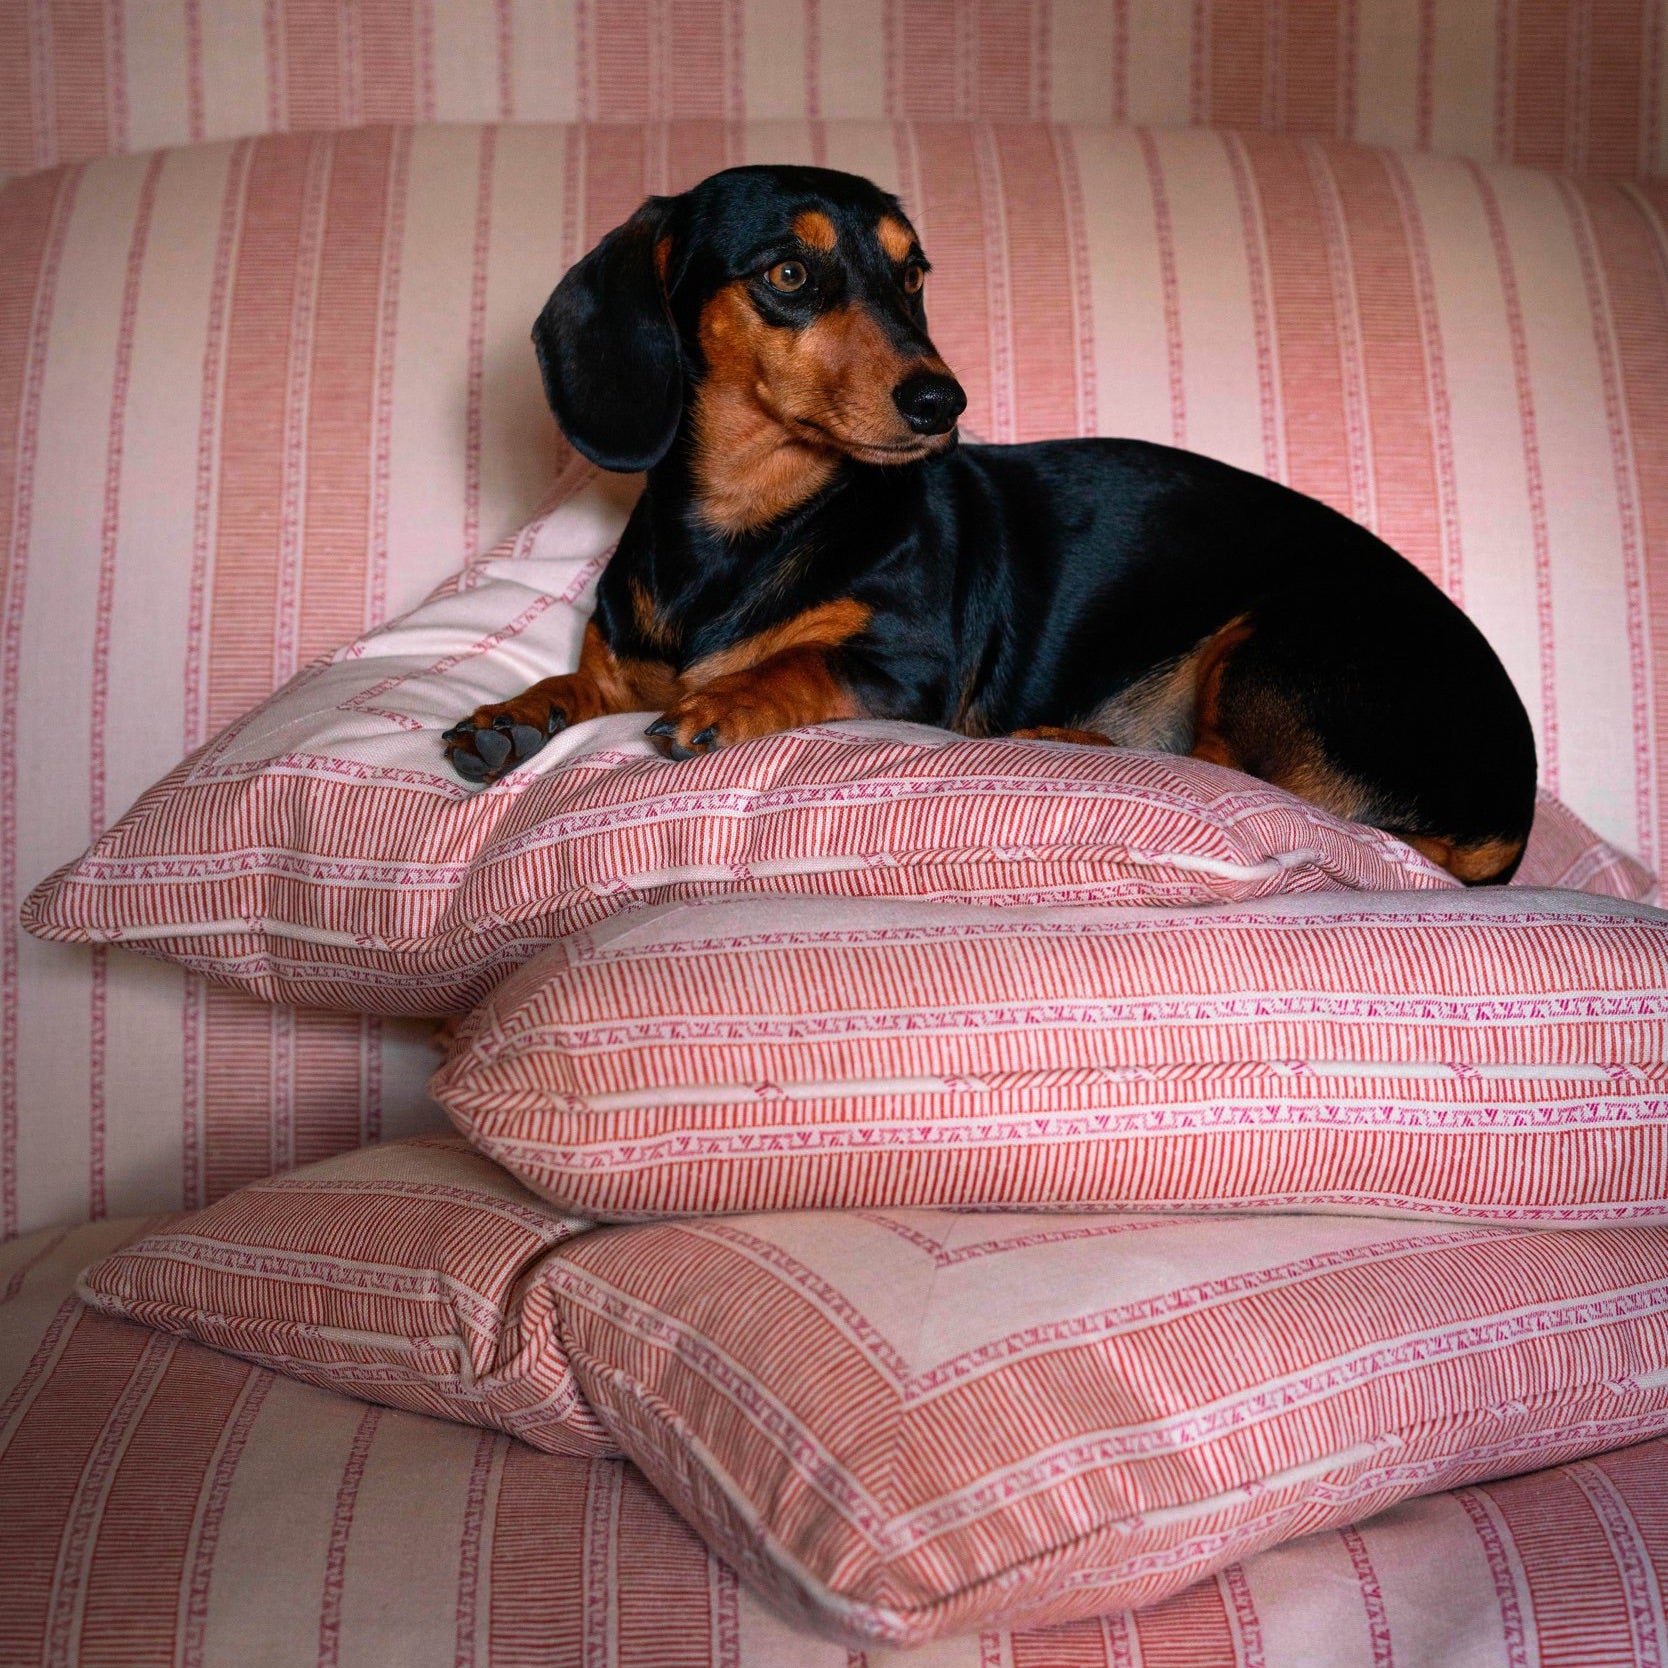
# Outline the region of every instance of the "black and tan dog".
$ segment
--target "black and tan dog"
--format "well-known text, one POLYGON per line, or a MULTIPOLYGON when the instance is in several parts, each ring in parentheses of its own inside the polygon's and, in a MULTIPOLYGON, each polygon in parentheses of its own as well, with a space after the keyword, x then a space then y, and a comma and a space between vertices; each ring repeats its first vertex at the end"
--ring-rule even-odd
POLYGON ((922 292, 929 265, 898 200, 856 176, 807 167, 748 167, 721 172, 679 197, 652 199, 563 277, 533 330, 550 404, 571 443, 604 469, 648 472, 647 487, 603 576, 579 669, 480 710, 445 735, 454 767, 470 781, 493 780, 568 725, 608 712, 659 711, 648 733, 678 758, 804 724, 859 716, 923 721, 974 736, 1021 734, 1192 754, 1257 775, 1341 815, 1389 829, 1469 883, 1505 880, 1520 859, 1534 806, 1535 753, 1526 712, 1486 640, 1432 583, 1376 537, 1313 499, 1213 460, 1152 444, 1114 439, 955 447, 964 393, 928 338, 922 292))

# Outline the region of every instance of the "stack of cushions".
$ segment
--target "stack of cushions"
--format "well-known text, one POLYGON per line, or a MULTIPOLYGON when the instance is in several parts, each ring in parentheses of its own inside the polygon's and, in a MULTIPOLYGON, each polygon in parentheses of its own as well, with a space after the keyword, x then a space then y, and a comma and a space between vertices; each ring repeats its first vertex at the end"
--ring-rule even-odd
POLYGON ((602 486, 582 493, 407 617, 315 666, 180 767, 29 901, 31 928, 62 940, 133 944, 272 998, 389 1013, 466 1012, 434 1089, 467 1138, 398 1142, 252 1186, 121 1250, 84 1275, 87 1302, 357 1396, 505 1430, 558 1454, 628 1454, 717 1551, 774 1602, 838 1638, 908 1642, 989 1622, 1061 1620, 1153 1601, 1257 1549, 1428 1492, 1615 1447, 1668 1430, 1668 917, 1642 904, 1651 879, 1546 800, 1525 878, 1581 877, 1615 896, 1522 888, 1467 892, 1397 841, 1200 762, 1039 743, 966 741, 907 726, 831 725, 675 765, 651 753, 639 714, 579 727, 487 791, 450 777, 436 735, 474 705, 574 663, 588 595, 621 506, 602 486))
POLYGON ((1606 1226, 1579 1232, 1304 1215, 996 1214, 914 1209, 777 1213, 577 1230, 458 1141, 431 1138, 374 1148, 254 1187, 118 1251, 83 1276, 82 1295, 98 1309, 180 1333, 349 1394, 506 1430, 557 1454, 626 1453, 714 1548, 771 1600, 835 1637, 905 1643, 980 1624, 1057 1621, 1153 1602, 1262 1547, 1376 1512, 1399 1499, 1618 1447, 1668 1429, 1668 1228, 1606 1226))

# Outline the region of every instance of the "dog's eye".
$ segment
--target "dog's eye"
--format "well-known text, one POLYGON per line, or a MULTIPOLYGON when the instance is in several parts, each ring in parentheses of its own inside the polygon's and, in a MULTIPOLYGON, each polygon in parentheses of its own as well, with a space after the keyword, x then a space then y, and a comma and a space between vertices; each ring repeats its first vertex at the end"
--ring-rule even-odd
POLYGON ((912 263, 904 270, 902 282, 905 293, 912 295, 919 293, 923 287, 926 275, 924 267, 917 263, 912 263))
POLYGON ((790 293, 800 290, 808 280, 808 270, 801 261, 781 261, 768 270, 766 277, 771 286, 777 290, 790 293))

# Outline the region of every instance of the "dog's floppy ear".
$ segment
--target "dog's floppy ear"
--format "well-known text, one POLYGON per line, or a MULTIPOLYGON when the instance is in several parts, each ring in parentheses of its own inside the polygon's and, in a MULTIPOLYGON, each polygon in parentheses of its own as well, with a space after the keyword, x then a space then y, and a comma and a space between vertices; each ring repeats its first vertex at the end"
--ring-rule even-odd
POLYGON ((672 198, 652 198, 565 274, 536 321, 532 334, 549 404, 568 439, 588 459, 609 471, 634 472, 648 468, 665 455, 676 431, 684 397, 678 338, 666 301, 662 249, 672 198))

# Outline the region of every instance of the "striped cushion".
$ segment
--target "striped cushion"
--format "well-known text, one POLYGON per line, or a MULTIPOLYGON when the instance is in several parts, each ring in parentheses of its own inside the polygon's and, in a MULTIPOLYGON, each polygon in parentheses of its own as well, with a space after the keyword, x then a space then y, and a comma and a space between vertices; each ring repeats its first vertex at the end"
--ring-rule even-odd
POLYGON ((43 938, 129 945, 240 985, 265 998, 395 1014, 467 1012, 503 973, 566 933, 640 901, 740 890, 946 896, 1004 903, 1051 897, 1198 902, 1333 888, 1453 887, 1454 882, 1392 837, 1330 816, 1268 785, 1203 762, 1045 743, 971 742, 920 727, 874 724, 781 734, 709 759, 667 762, 643 735, 645 715, 623 715, 575 727, 498 785, 472 790, 450 770, 439 733, 481 703, 509 696, 545 674, 572 669, 619 491, 605 481, 539 523, 429 604, 310 669, 157 785, 83 857, 48 879, 25 904, 24 923, 43 938))
POLYGON ((1495 890, 1335 894, 1204 909, 1100 908, 978 910, 935 904, 749 897, 657 909, 578 934, 506 981, 464 1026, 432 1089, 470 1139, 562 1208, 614 1220, 718 1211, 944 1205, 1359 1211, 1548 1224, 1668 1220, 1668 913, 1574 894, 1495 890))
POLYGON ((1350 1218, 1041 1217, 886 1211, 792 1214, 597 1231, 562 1249, 540 1272, 563 1308, 562 1337, 592 1408, 647 1477, 725 1560, 788 1611, 855 1641, 911 1642, 990 1623, 1056 1622, 1159 1601, 1224 1565, 1285 1540, 1369 1517, 1400 1499, 1614 1447, 1668 1429, 1668 1229, 1422 1229, 1350 1218))
MULTIPOLYGON (((69 1298, 76 1271, 145 1225, 131 1218, 38 1234, 0 1248, 0 1568, 0 1623, 19 1657, 73 1662, 267 1664, 509 1665, 553 1640, 584 1647, 594 1668, 902 1668, 883 1650, 859 1658, 785 1620, 712 1555, 627 1462, 549 1455, 508 1437, 332 1395, 216 1352, 90 1312, 69 1298)), ((1668 1438, 1586 1460, 1401 1503, 1355 1528, 1319 1532, 1233 1564, 1160 1604, 1042 1630, 997 1628, 938 1642, 907 1661, 957 1668, 1474 1668, 1561 1662, 1649 1663, 1668 1574, 1668 1438)))
POLYGON ((996 1621, 1058 1621, 1156 1601, 1262 1547, 1371 1515, 1400 1499, 1598 1451, 1668 1430, 1668 1228, 1417 1228, 1356 1218, 976 1215, 917 1210, 785 1214, 590 1230, 540 1208, 454 1143, 416 1142, 373 1150, 255 1187, 119 1249, 82 1276, 81 1295, 105 1313, 136 1319, 363 1398, 509 1431, 552 1453, 595 1454, 616 1443, 744 1579, 824 1633, 903 1643, 996 1621))
POLYGON ((372 1147, 252 1186, 128 1245, 86 1272, 78 1289, 92 1307, 233 1352, 307 1383, 412 1411, 460 1419, 510 1432, 550 1452, 581 1456, 613 1447, 580 1398, 551 1328, 548 1304, 523 1300, 516 1281, 544 1255, 591 1224, 553 1212, 456 1138, 432 1137, 372 1147))
MULTIPOLYGON (((1314 492, 1387 537, 1461 600, 1504 657, 1536 723, 1546 785, 1612 844, 1654 866, 1661 848, 1668 599, 1668 297, 1661 285, 1663 182, 1621 186, 1259 136, 961 123, 743 123, 711 119, 661 126, 381 128, 162 152, 19 178, 0 191, 0 868, 0 1236, 66 1217, 197 1206, 259 1176, 374 1139, 430 1127, 421 1030, 365 1015, 280 1008, 150 960, 39 943, 18 928, 16 910, 38 879, 74 858, 149 786, 311 661, 420 602, 443 578, 527 521, 564 465, 525 334, 555 275, 651 191, 675 189, 730 161, 812 160, 865 173, 904 193, 931 251, 933 333, 970 393, 969 427, 994 441, 1102 431, 1183 444, 1314 492)), ((1445 0, 1429 10, 1442 39, 1504 65, 1513 39, 1546 51, 1545 21, 1514 2, 1503 36, 1471 33, 1471 5, 1445 0)), ((128 111, 148 118, 154 57, 93 52, 75 61, 136 74, 128 111)), ((1565 85, 1537 71, 1463 119, 1529 121, 1521 88, 1565 85)), ((310 51, 275 89, 281 117, 321 63, 310 51)), ((1617 103, 1587 104, 1576 50, 1571 121, 1611 120, 1617 103)), ((1174 7, 1130 7, 1132 53, 1174 7)), ((1291 59, 1273 54, 1268 89, 1295 88, 1291 59)), ((1275 34, 1302 9, 1258 5, 1275 34)), ((285 42, 297 8, 270 7, 285 42)), ((102 9, 136 31, 140 7, 102 9)), ((921 71, 972 61, 938 52, 921 71)))

